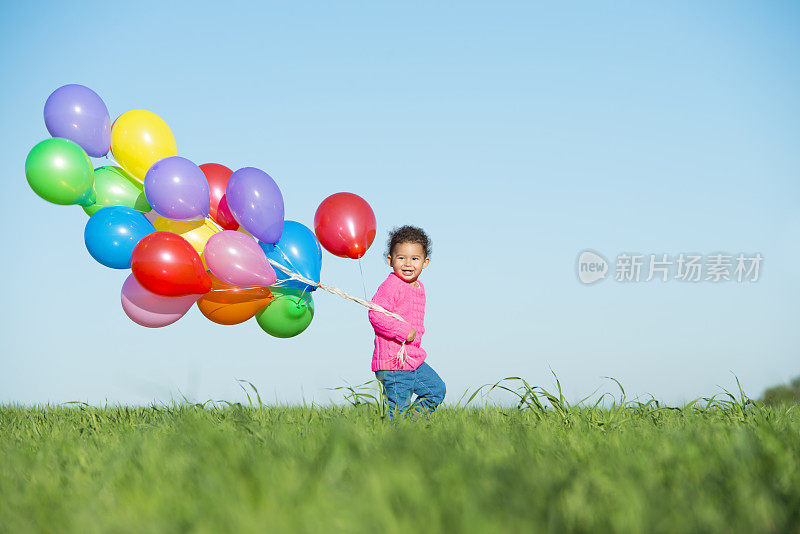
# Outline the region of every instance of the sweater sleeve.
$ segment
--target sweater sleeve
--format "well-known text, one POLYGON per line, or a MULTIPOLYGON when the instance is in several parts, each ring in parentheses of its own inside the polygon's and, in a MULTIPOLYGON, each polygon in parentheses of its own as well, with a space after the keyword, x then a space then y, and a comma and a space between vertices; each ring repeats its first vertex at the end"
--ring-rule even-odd
MULTIPOLYGON (((400 343, 406 340, 412 328, 410 324, 377 311, 370 310, 368 314, 371 323, 376 333, 400 343)), ((372 302, 381 306, 389 311, 394 311, 397 296, 396 291, 390 284, 384 283, 379 288, 372 300, 372 302)))

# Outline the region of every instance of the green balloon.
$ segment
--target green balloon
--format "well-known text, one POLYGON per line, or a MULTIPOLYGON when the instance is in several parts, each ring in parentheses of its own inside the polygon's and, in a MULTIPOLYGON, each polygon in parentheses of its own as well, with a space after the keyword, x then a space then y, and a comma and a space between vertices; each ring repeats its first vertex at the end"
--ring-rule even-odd
POLYGON ((122 168, 113 166, 103 166, 94 170, 94 184, 93 188, 96 194, 96 202, 88 206, 84 206, 83 210, 90 216, 103 207, 118 205, 132 208, 145 213, 151 211, 151 207, 147 201, 143 189, 143 185, 122 168))
POLYGON ((264 308, 256 314, 256 319, 260 327, 270 335, 280 338, 290 338, 302 333, 311 323, 314 313, 314 307, 311 295, 295 289, 269 287, 275 298, 264 308))
POLYGON ((62 205, 79 204, 83 206, 91 205, 95 200, 95 194, 93 189, 94 173, 91 161, 86 153, 78 144, 63 138, 51 138, 37 144, 28 154, 25 165, 25 172, 29 184, 36 194, 50 202, 62 205))

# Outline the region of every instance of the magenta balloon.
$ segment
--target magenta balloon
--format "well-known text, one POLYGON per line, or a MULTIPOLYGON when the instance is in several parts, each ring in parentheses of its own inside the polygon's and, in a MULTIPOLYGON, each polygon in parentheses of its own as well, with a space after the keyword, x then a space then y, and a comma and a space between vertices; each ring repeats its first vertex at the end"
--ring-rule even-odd
POLYGON ((108 110, 102 99, 92 90, 84 86, 76 84, 69 84, 56 89, 48 98, 44 107, 44 119, 48 132, 54 137, 65 138, 74 142, 81 146, 89 156, 96 157, 106 156, 110 148, 111 138, 111 122, 108 110))
POLYGON ((144 190, 147 201, 157 213, 167 218, 178 221, 195 221, 204 219, 208 215, 210 208, 210 193, 208 183, 204 173, 196 164, 185 158, 178 156, 171 156, 159 160, 150 167, 146 174, 144 182, 144 190))
POLYGON ((203 257, 208 267, 215 276, 225 282, 234 286, 247 287, 253 286, 266 287, 273 285, 277 281, 276 274, 262 249, 254 239, 238 231, 226 230, 214 234, 208 240, 204 248, 203 257))
POLYGON ((284 217, 284 204, 281 192, 274 180, 265 172, 259 169, 251 167, 245 167, 236 171, 230 176, 226 188, 226 197, 229 209, 238 223, 252 235, 264 243, 273 244, 279 240, 282 232, 284 217))
POLYGON ((122 287, 121 294, 121 301, 123 310, 129 318, 139 325, 151 328, 163 327, 173 323, 185 315, 192 306, 202 295, 189 295, 177 297, 168 297, 155 294, 142 287, 131 274, 127 278, 122 287))

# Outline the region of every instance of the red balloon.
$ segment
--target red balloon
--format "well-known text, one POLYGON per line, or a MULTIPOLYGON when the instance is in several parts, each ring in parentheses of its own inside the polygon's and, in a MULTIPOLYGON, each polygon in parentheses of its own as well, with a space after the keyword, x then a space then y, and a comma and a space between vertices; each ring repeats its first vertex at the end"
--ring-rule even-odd
POLYGON ((363 256, 374 240, 376 233, 376 219, 373 211, 367 202, 362 198, 352 193, 340 192, 327 197, 320 205, 316 211, 314 219, 315 233, 321 245, 327 250, 336 256, 356 259, 363 256))
POLYGON ((209 217, 220 225, 223 230, 237 230, 239 226, 228 206, 225 194, 228 180, 234 171, 223 165, 212 163, 207 163, 199 166, 205 175, 209 184, 210 194, 210 206, 209 217))
POLYGON ((170 232, 159 231, 148 235, 141 239, 133 249, 131 260, 131 268, 136 281, 147 290, 158 295, 174 297, 195 294, 206 294, 212 287, 211 279, 204 267, 199 255, 183 237, 170 232))

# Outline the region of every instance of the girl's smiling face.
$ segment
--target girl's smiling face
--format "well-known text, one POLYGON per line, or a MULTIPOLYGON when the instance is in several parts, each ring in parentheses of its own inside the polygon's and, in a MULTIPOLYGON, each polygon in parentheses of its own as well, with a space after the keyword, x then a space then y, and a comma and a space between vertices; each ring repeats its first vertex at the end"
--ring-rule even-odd
POLYGON ((395 245, 391 253, 387 258, 388 263, 393 269, 395 274, 407 283, 414 283, 424 268, 428 266, 430 258, 425 256, 424 249, 422 245, 418 243, 408 242, 403 242, 395 245))

